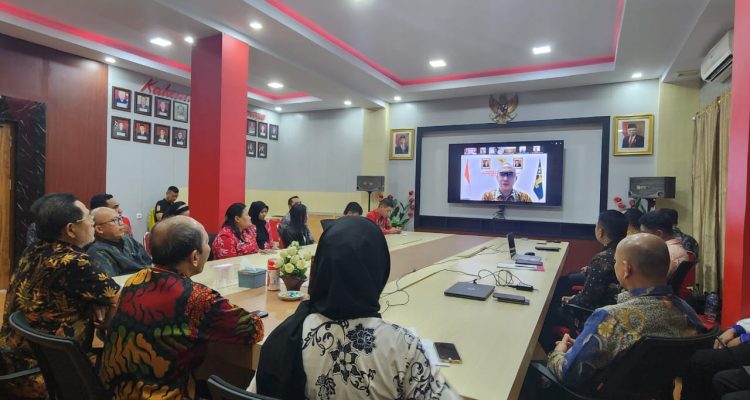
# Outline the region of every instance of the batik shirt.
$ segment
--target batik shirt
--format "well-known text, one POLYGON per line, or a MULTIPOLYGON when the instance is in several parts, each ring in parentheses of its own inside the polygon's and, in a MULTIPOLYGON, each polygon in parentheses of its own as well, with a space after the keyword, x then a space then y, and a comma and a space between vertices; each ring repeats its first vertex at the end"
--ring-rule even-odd
POLYGON ((320 314, 310 314, 303 323, 302 354, 304 369, 307 376, 306 395, 307 399, 456 399, 460 398, 447 386, 434 365, 431 365, 418 338, 403 328, 386 322, 379 318, 364 318, 339 321, 331 320, 320 314))
POLYGON ((597 309, 586 321, 583 331, 568 352, 553 351, 548 357, 548 367, 565 386, 576 387, 586 385, 596 372, 607 367, 618 354, 630 348, 643 336, 676 337, 694 336, 706 330, 693 309, 681 299, 673 295, 670 286, 657 286, 637 289, 621 293, 616 304, 597 309))
MULTIPOLYGON (((19 261, 18 269, 12 278, 5 302, 3 324, 0 330, 0 374, 23 370, 36 367, 37 363, 27 341, 9 326, 8 318, 13 312, 20 311, 26 316, 32 328, 47 334, 70 337, 79 343, 84 352, 90 348, 94 330, 92 318, 94 306, 107 306, 113 302, 119 287, 109 276, 90 263, 89 256, 78 247, 62 242, 47 242, 41 241, 26 248, 19 261)), ((34 385, 32 376, 28 382, 30 387, 34 385)), ((17 383, 22 386, 20 378, 17 383)))
POLYGON ((532 202, 532 201, 529 195, 521 191, 518 191, 514 189, 507 196, 502 194, 502 192, 498 189, 494 190, 485 192, 482 197, 483 202, 484 201, 515 202, 532 202))
POLYGON ((100 377, 113 399, 193 399, 195 395, 191 372, 203 362, 209 342, 250 345, 263 338, 263 324, 257 316, 235 306, 211 289, 159 266, 142 270, 129 278, 122 291, 117 311, 110 325, 110 330, 106 341, 100 377))
POLYGON ((150 256, 146 252, 143 246, 130 236, 126 236, 118 241, 111 241, 98 238, 86 250, 94 264, 104 271, 110 276, 115 276, 134 273, 141 269, 150 267, 152 261, 150 256))
POLYGON ((230 226, 223 226, 215 238, 212 245, 215 258, 220 259, 240 256, 259 252, 259 248, 255 236, 255 227, 252 225, 241 232, 241 236, 239 239, 230 226))
POLYGON ((569 300, 569 304, 572 304, 591 309, 598 308, 607 305, 614 304, 620 288, 614 271, 615 262, 614 257, 617 242, 611 242, 600 252, 593 257, 585 273, 586 277, 582 291, 574 296, 569 300))

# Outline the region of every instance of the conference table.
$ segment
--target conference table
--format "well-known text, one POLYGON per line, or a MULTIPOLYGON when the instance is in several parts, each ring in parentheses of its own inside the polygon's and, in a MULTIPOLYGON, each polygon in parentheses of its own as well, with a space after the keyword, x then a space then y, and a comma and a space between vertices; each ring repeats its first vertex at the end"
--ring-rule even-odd
MULTIPOLYGON (((498 263, 512 264, 506 237, 490 237, 421 232, 407 232, 386 237, 391 255, 391 275, 380 302, 383 319, 414 330, 420 338, 432 341, 454 343, 463 362, 440 367, 440 372, 452 388, 466 399, 512 399, 518 397, 529 363, 537 346, 537 341, 555 283, 568 251, 568 243, 545 243, 546 246, 558 247, 560 251, 541 251, 533 249, 538 241, 516 238, 516 250, 521 254, 532 251, 543 258, 543 270, 514 269, 498 268, 498 263), (520 291, 509 287, 497 286, 495 292, 525 296, 529 301, 528 305, 497 302, 492 297, 483 301, 444 296, 444 290, 460 281, 495 285, 497 271, 509 271, 517 281, 534 286, 533 292, 520 291)), ((227 279, 227 273, 236 275, 235 269, 254 268, 266 269, 267 259, 279 257, 277 253, 257 254, 208 262, 201 274, 193 276, 193 280, 215 289, 233 303, 250 311, 265 310, 270 314, 263 321, 266 336, 295 311, 298 303, 279 300, 278 291, 268 291, 265 287, 250 289, 239 287, 234 279, 227 279)), ((235 366, 256 369, 262 341, 251 350, 234 348, 215 350, 222 355, 220 361, 203 367, 203 374, 222 373, 216 370, 235 366)), ((303 246, 302 251, 314 254, 317 245, 303 246)), ((114 278, 122 286, 129 276, 114 278)), ((500 277, 507 278, 509 273, 501 272, 500 277)))

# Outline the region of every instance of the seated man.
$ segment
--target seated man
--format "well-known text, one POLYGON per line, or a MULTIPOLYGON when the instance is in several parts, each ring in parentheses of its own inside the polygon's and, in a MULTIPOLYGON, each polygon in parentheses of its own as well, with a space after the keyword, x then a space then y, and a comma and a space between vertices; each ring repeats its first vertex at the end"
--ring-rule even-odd
POLYGON ((86 250, 92 261, 91 262, 111 277, 133 273, 151 266, 151 259, 142 245, 137 241, 127 234, 127 229, 123 223, 123 219, 114 209, 103 207, 92 210, 95 227, 95 241, 86 250))
POLYGON ((680 239, 682 243, 683 248, 687 251, 694 253, 696 260, 699 258, 699 247, 698 243, 695 238, 681 231, 678 227, 678 220, 679 216, 677 211, 673 209, 669 208, 663 208, 658 210, 664 214, 669 218, 673 225, 674 237, 680 239))
POLYGON ((346 205, 346 206, 343 212, 344 216, 360 216, 363 214, 363 210, 361 206, 356 202, 351 202, 346 205))
MULTIPOLYGON (((8 374, 37 367, 37 361, 27 341, 11 327, 7 319, 14 311, 21 311, 27 318, 31 327, 44 333, 72 338, 79 343, 84 352, 88 351, 92 342, 94 327, 105 327, 114 305, 119 287, 112 279, 104 275, 81 249, 94 240, 93 223, 86 206, 69 193, 50 193, 35 201, 31 209, 36 225, 39 241, 26 248, 19 260, 17 269, 13 275, 5 301, 3 322, 0 331, 0 375, 8 374)), ((47 394, 43 379, 39 374, 0 383, 0 397, 45 398, 47 394)))
POLYGON ((394 201, 388 197, 379 202, 378 207, 367 214, 367 218, 380 227, 382 234, 393 234, 401 232, 401 228, 396 227, 392 227, 389 216, 394 207, 394 201))
POLYGON ((580 336, 573 341, 567 333, 548 356, 548 367, 565 386, 578 387, 585 386, 597 371, 606 368, 616 355, 630 348, 642 336, 680 337, 693 336, 706 330, 692 308, 681 299, 673 295, 670 287, 665 284, 670 259, 667 247, 660 238, 649 234, 636 234, 623 239, 617 247, 615 254, 615 272, 620 285, 628 291, 618 295, 618 303, 598 309, 589 317, 580 336))
MULTIPOLYGON (((291 219, 290 212, 287 212, 284 216, 279 224, 278 228, 279 232, 283 231, 289 224, 291 219)), ((290 211, 294 205, 298 204, 302 204, 301 199, 296 195, 288 198, 288 207, 290 211)))
POLYGON ((629 236, 640 232, 640 219, 643 215, 643 212, 638 209, 634 208, 630 208, 623 212, 628 221, 628 228, 627 235, 629 236))
POLYGON ((669 271, 667 275, 669 277, 677 268, 681 262, 689 260, 688 252, 682 247, 682 241, 674 236, 672 220, 664 213, 659 211, 652 211, 645 214, 639 221, 641 225, 641 232, 655 235, 661 238, 667 244, 670 256, 670 264, 669 271))
POLYGON ((484 193, 481 200, 486 201, 511 202, 532 202, 532 201, 529 195, 521 191, 514 189, 517 178, 515 170, 512 165, 506 163, 498 170, 496 178, 498 184, 498 188, 484 193))
POLYGON ((132 236, 132 226, 130 220, 126 217, 122 215, 124 213, 120 207, 120 203, 115 199, 113 195, 105 193, 100 193, 92 197, 90 201, 90 210, 94 210, 100 207, 107 207, 112 209, 116 211, 122 218, 123 223, 127 228, 127 234, 132 236))
POLYGON ((191 280, 191 276, 201 273, 209 255, 208 235, 202 225, 190 217, 174 216, 156 224, 150 237, 150 246, 155 265, 150 269, 143 269, 129 279, 122 290, 122 298, 112 322, 105 346, 100 376, 112 399, 144 399, 148 398, 195 399, 195 383, 192 376, 193 370, 203 362, 209 342, 251 345, 263 339, 263 325, 259 317, 231 304, 217 292, 191 280))

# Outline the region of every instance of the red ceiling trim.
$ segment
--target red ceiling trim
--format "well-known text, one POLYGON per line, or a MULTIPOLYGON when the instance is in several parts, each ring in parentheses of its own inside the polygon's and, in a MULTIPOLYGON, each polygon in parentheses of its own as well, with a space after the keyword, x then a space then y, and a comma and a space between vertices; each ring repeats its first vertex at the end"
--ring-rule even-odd
POLYGON ((309 94, 302 92, 283 94, 277 94, 271 93, 249 86, 247 88, 248 92, 249 92, 275 100, 282 100, 295 99, 309 96, 309 94))
POLYGON ((402 86, 444 82, 466 79, 497 76, 558 69, 614 62, 621 29, 621 21, 625 0, 618 0, 616 19, 614 25, 612 51, 609 55, 562 62, 524 66, 473 72, 423 77, 422 78, 406 79, 401 78, 391 71, 372 60, 361 52, 301 14, 280 0, 265 0, 269 4, 342 50, 371 67, 385 76, 402 86))

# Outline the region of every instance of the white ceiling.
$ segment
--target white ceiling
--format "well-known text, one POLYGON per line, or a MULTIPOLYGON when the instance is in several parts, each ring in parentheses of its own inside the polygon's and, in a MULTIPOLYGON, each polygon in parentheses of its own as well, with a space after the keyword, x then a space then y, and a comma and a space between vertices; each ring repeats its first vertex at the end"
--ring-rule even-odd
POLYGON ((361 107, 381 107, 398 95, 409 101, 577 86, 630 80, 635 71, 643 72, 643 79, 660 78, 674 82, 678 72, 698 68, 703 55, 733 23, 733 0, 473 0, 467 3, 448 0, 218 0, 68 0, 56 2, 45 0, 0 0, 0 32, 5 34, 97 60, 111 54, 118 59, 118 66, 188 85, 191 47, 181 39, 186 34, 199 38, 224 32, 250 44, 249 83, 249 103, 261 107, 283 106, 284 112, 342 108, 344 98, 361 107), (156 35, 171 39, 174 45, 163 49, 147 42, 156 35), (534 57, 530 47, 547 44, 552 46, 552 53, 534 57), (449 66, 436 70, 428 66, 429 59, 443 58, 449 66), (266 85, 270 80, 284 82, 284 89, 271 89, 266 85), (248 25, 251 20, 263 23, 263 30, 253 31, 248 25))

